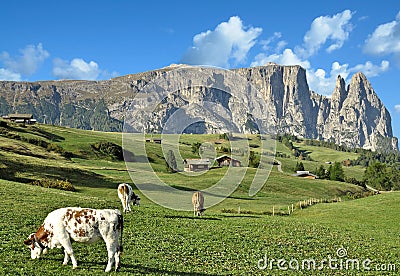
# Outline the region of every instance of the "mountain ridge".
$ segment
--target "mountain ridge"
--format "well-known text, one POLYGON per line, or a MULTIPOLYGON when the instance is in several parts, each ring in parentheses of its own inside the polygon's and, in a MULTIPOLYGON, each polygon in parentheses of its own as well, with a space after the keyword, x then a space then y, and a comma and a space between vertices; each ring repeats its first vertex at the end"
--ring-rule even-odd
MULTIPOLYGON (((331 98, 323 96, 309 89, 306 77, 306 70, 299 66, 284 66, 276 64, 267 64, 266 66, 232 69, 218 77, 211 76, 210 81, 217 83, 221 87, 225 87, 228 74, 235 73, 251 83, 261 95, 266 105, 260 112, 268 112, 273 125, 278 133, 286 133, 307 138, 330 141, 352 147, 358 147, 374 150, 398 150, 398 139, 393 136, 390 114, 379 98, 366 77, 361 73, 354 74, 347 86, 343 78, 339 75, 331 98)), ((163 79, 169 73, 174 74, 176 83, 184 85, 185 81, 176 69, 183 69, 185 65, 172 65, 167 67, 140 73, 127 75, 101 81, 69 80, 26 82, 0 81, 0 115, 11 113, 32 113, 38 121, 53 124, 85 129, 92 129, 106 131, 122 131, 126 112, 130 110, 134 96, 155 79, 163 79)), ((251 126, 254 118, 243 118, 243 105, 239 108, 237 102, 214 89, 182 88, 180 92, 169 98, 170 102, 161 104, 158 109, 148 118, 139 118, 138 126, 147 128, 142 130, 148 132, 160 132, 171 114, 179 108, 185 108, 185 104, 192 107, 185 109, 188 117, 198 116, 197 113, 205 107, 198 104, 209 99, 221 104, 230 112, 233 124, 239 131, 252 132, 251 126)), ((211 119, 203 117, 204 123, 191 126, 190 131, 196 133, 212 133, 224 131, 223 122, 214 114, 211 119)))

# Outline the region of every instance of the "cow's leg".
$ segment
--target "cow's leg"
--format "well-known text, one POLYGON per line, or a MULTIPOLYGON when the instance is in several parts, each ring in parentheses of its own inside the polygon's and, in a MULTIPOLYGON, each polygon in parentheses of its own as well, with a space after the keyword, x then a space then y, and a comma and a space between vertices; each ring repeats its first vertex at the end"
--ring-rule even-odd
MULTIPOLYGON (((106 267, 105 272, 107 272, 111 271, 112 267, 112 266, 116 260, 115 261, 115 256, 117 252, 117 250, 118 242, 115 243, 115 242, 106 241, 107 250, 108 254, 108 263, 106 267)), ((118 266, 119 264, 119 259, 118 261, 118 266)))
POLYGON ((65 249, 64 251, 64 258, 63 265, 67 265, 70 258, 69 259, 69 255, 65 249))
POLYGON ((73 251, 71 243, 69 239, 62 241, 61 244, 64 249, 64 253, 65 253, 63 265, 65 265, 69 262, 68 261, 70 257, 73 267, 73 269, 77 268, 77 262, 75 257, 73 251))
POLYGON ((125 206, 125 202, 124 198, 121 198, 121 201, 124 213, 126 211, 125 206))
POLYGON ((64 257, 63 265, 67 265, 67 264, 69 260, 70 258, 73 266, 73 269, 77 268, 77 261, 73 253, 72 249, 70 250, 64 249, 65 256, 64 257))
POLYGON ((133 211, 131 209, 131 205, 128 195, 125 200, 126 210, 128 212, 133 211))
POLYGON ((117 271, 120 267, 120 256, 121 252, 118 250, 115 254, 114 256, 115 260, 115 271, 117 271))

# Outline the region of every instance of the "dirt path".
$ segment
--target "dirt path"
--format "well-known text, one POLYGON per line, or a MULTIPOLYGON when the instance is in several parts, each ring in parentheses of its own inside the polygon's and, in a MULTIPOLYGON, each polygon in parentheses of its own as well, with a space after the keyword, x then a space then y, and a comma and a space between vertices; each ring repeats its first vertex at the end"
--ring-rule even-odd
POLYGON ((382 192, 368 185, 366 185, 366 187, 367 189, 376 193, 380 193, 382 192))

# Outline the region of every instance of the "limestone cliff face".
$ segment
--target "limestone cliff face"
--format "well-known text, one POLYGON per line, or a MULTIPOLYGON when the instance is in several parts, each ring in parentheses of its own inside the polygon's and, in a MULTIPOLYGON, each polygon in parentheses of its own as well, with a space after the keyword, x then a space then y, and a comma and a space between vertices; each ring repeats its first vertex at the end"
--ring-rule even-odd
POLYGON ((267 66, 239 69, 234 71, 239 74, 246 77, 250 82, 254 84, 261 93, 269 108, 270 116, 278 131, 282 133, 288 133, 305 137, 317 138, 317 131, 315 127, 317 116, 318 107, 314 103, 306 79, 306 73, 304 69, 299 66, 283 66, 271 64, 267 66))
POLYGON ((330 99, 309 90, 305 70, 299 66, 281 66, 274 64, 266 66, 241 69, 237 69, 238 73, 247 77, 263 94, 278 132, 291 134, 309 138, 325 140, 352 147, 361 147, 374 150, 381 149, 398 149, 398 143, 397 138, 393 137, 390 114, 376 94, 366 77, 361 73, 357 73, 353 76, 347 90, 344 79, 338 76, 335 89, 330 99))
MULTIPOLYGON (((267 123, 279 133, 287 133, 308 138, 325 140, 353 147, 361 147, 375 150, 382 149, 398 150, 397 138, 393 137, 390 115, 364 75, 358 72, 353 76, 347 88, 343 79, 339 75, 331 99, 309 90, 306 78, 306 72, 301 66, 282 66, 275 64, 269 64, 265 66, 235 69, 225 73, 217 72, 202 81, 208 85, 200 86, 180 74, 177 66, 172 66, 157 70, 124 76, 105 81, 80 81, 0 82, 0 115, 11 113, 32 113, 39 122, 43 122, 80 128, 108 131, 121 131, 127 111, 131 112, 139 102, 134 98, 137 93, 150 86, 156 92, 160 84, 154 84, 153 80, 170 83, 165 77, 167 72, 173 75, 174 93, 167 95, 153 111, 136 117, 133 124, 138 129, 149 132, 158 132, 164 129, 165 124, 178 109, 182 110, 181 116, 190 121, 196 118, 201 121, 191 125, 184 131, 195 133, 215 133, 227 131, 226 125, 230 123, 235 131, 244 132, 256 132, 256 121, 265 114, 269 115, 267 123), (245 87, 239 89, 244 94, 238 98, 222 91, 230 89, 229 74, 237 74, 243 79, 249 81, 257 92, 254 93, 245 87), (219 89, 207 87, 210 83, 219 89)), ((198 77, 193 74, 193 80, 198 77)))

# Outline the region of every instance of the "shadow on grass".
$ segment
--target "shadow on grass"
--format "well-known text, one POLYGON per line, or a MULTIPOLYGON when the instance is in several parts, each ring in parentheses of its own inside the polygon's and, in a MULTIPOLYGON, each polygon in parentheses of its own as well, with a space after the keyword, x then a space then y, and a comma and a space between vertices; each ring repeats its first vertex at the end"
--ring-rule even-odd
POLYGON ((197 272, 182 271, 168 270, 155 268, 144 266, 139 264, 135 265, 130 264, 126 264, 122 262, 120 272, 123 273, 125 272, 130 273, 141 274, 146 275, 146 274, 167 275, 175 275, 204 276, 216 276, 220 274, 216 274, 197 272))
POLYGON ((223 216, 225 218, 261 218, 260 216, 254 215, 241 215, 237 214, 239 215, 220 215, 223 216))
MULTIPOLYGON (((168 187, 150 183, 146 183, 145 182, 146 186, 142 185, 140 185, 140 189, 146 190, 149 191, 154 191, 167 192, 169 191, 168 187)), ((217 194, 204 191, 202 192, 205 196, 209 195, 210 196, 222 198, 226 198, 242 200, 246 200, 251 201, 255 200, 255 198, 246 197, 242 197, 229 195, 229 196, 221 194, 217 194)), ((184 186, 175 185, 171 185, 169 186, 178 190, 192 192, 198 191, 198 189, 196 189, 184 186)))
POLYGON ((63 137, 47 131, 43 129, 33 126, 29 126, 28 129, 31 132, 37 135, 52 141, 54 142, 58 142, 63 141, 66 139, 63 137))
MULTIPOLYGON (((133 276, 139 274, 144 275, 148 274, 165 275, 186 275, 193 276, 197 275, 202 276, 217 276, 218 274, 205 273, 197 272, 179 271, 162 269, 149 267, 138 264, 131 264, 125 263, 122 256, 121 262, 121 266, 117 273, 132 273, 133 276)), ((81 269, 88 269, 92 270, 93 268, 100 269, 103 271, 106 267, 108 261, 82 261, 77 256, 78 265, 77 272, 81 269)), ((50 261, 56 263, 62 264, 63 258, 63 252, 59 251, 59 253, 54 251, 45 255, 40 259, 36 260, 28 260, 31 261, 37 261, 38 265, 42 265, 42 261, 44 266, 46 262, 50 261), (56 255, 48 255, 54 253, 56 255)), ((72 267, 71 261, 68 262, 67 267, 72 267)), ((112 271, 114 271, 114 265, 112 271)))
POLYGON ((35 135, 49 140, 55 142, 59 142, 65 140, 65 138, 61 136, 57 135, 35 126, 16 126, 8 124, 6 128, 8 131, 12 131, 18 133, 34 134, 35 135))
POLYGON ((219 218, 210 217, 200 216, 202 217, 194 216, 187 216, 171 215, 167 215, 163 216, 166 218, 177 219, 193 219, 206 220, 221 221, 221 219, 219 218))
POLYGON ((115 182, 111 181, 105 177, 95 173, 77 168, 67 167, 60 167, 56 166, 26 163, 10 159, 4 159, 0 161, 2 165, 0 169, 0 178, 6 180, 24 183, 29 183, 35 180, 47 178, 52 179, 67 180, 72 183, 79 192, 79 187, 100 188, 115 188, 115 182))

